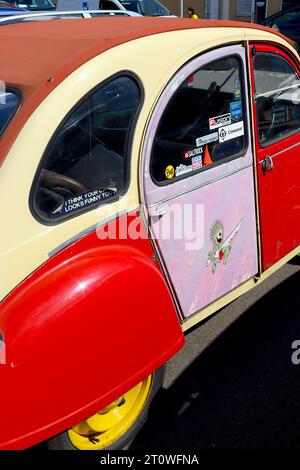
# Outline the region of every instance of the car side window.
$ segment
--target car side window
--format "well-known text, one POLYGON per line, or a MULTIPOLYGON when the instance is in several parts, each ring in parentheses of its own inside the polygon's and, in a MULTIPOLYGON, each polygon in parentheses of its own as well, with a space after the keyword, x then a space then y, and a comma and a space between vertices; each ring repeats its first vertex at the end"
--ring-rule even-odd
POLYGON ((99 9, 108 10, 119 10, 119 8, 114 2, 107 0, 101 0, 99 3, 99 9))
POLYGON ((296 24, 300 23, 300 10, 298 11, 291 11, 281 15, 275 18, 272 22, 272 24, 279 26, 282 26, 296 24))
POLYGON ((265 53, 261 52, 256 54, 254 61, 255 95, 259 140, 261 145, 265 146, 300 131, 300 82, 298 74, 289 62, 285 59, 274 53, 265 53))
POLYGON ((37 182, 33 194, 33 207, 35 212, 40 218, 50 220, 54 222, 75 215, 116 198, 124 189, 127 177, 126 170, 128 161, 129 143, 134 120, 140 101, 140 89, 136 81, 128 76, 120 76, 107 83, 90 95, 73 110, 60 126, 46 151, 39 170, 37 182))
POLYGON ((153 143, 150 166, 152 179, 158 184, 168 184, 177 179, 188 177, 231 159, 243 155, 246 145, 245 108, 242 71, 240 59, 236 56, 232 56, 214 61, 202 67, 184 82, 176 91, 170 100, 160 120, 153 143))

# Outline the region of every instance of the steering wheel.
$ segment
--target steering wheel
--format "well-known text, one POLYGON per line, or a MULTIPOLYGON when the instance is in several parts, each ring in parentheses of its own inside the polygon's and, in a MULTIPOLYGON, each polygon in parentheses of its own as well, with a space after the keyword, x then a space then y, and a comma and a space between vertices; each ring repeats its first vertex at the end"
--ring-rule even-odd
POLYGON ((64 175, 57 173, 53 171, 43 169, 40 175, 40 185, 53 190, 57 189, 59 191, 61 189, 69 191, 73 195, 78 195, 87 192, 88 190, 85 185, 78 181, 74 179, 64 175))
POLYGON ((38 188, 39 196, 38 194, 39 208, 43 214, 49 216, 49 215, 53 216, 62 206, 66 200, 73 197, 87 192, 89 190, 80 182, 67 176, 48 170, 43 169, 40 175, 38 188))

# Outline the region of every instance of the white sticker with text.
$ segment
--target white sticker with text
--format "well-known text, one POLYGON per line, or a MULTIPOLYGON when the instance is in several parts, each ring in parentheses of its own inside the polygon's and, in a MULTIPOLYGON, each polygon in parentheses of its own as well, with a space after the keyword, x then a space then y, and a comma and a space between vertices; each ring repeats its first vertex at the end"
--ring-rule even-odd
POLYGON ((239 122, 234 124, 220 128, 219 131, 219 140, 221 143, 244 135, 244 124, 243 122, 239 122))
POLYGON ((215 132, 198 138, 196 140, 196 146, 199 147, 203 146, 216 141, 218 140, 218 134, 219 133, 215 132))
POLYGON ((209 119, 209 126, 210 130, 216 129, 226 125, 231 124, 231 114, 229 113, 227 114, 226 114, 215 117, 209 119))

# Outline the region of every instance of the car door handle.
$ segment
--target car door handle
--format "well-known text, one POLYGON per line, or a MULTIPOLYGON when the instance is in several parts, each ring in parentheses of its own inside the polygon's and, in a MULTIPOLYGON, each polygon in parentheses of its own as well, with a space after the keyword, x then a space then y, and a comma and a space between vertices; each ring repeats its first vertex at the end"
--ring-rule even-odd
POLYGON ((274 168, 274 164, 273 160, 271 156, 267 155, 263 161, 262 162, 262 170, 264 174, 273 170, 274 168))
POLYGON ((168 211, 168 206, 167 204, 162 202, 163 203, 159 203, 149 208, 149 215, 152 217, 159 217, 159 218, 166 214, 168 211))

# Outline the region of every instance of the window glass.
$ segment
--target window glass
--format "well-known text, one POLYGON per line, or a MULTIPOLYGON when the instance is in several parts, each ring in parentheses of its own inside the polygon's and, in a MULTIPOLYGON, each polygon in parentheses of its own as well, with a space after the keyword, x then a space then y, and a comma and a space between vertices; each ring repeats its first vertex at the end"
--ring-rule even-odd
POLYGON ((291 11, 281 15, 273 19, 272 24, 276 24, 278 26, 286 26, 300 23, 300 8, 299 11, 291 11))
POLYGON ((167 16, 171 13, 162 4, 155 0, 119 0, 126 10, 133 11, 138 13, 142 15, 151 16, 167 16))
POLYGON ((119 10, 119 8, 114 2, 107 0, 103 0, 100 2, 99 9, 108 10, 119 10))
POLYGON ((159 123, 153 143, 151 159, 151 174, 154 180, 159 183, 171 182, 175 179, 186 177, 234 157, 240 156, 243 152, 246 144, 245 129, 245 107, 243 94, 241 66, 238 57, 228 57, 208 64, 200 69, 181 85, 168 103, 159 123))
POLYGON ((288 61, 276 54, 268 53, 259 53, 255 55, 254 63, 255 85, 256 94, 255 95, 259 137, 259 141, 263 145, 279 140, 300 130, 300 83, 298 75, 288 61))
POLYGON ((41 217, 55 220, 64 217, 69 216, 106 202, 115 197, 124 189, 126 178, 126 161, 130 132, 140 99, 139 87, 131 77, 119 77, 105 85, 89 97, 73 111, 60 127, 44 158, 34 194, 34 207, 41 217))
POLYGON ((18 7, 27 9, 28 10, 32 11, 49 10, 55 9, 55 3, 51 0, 25 0, 23 1, 18 1, 17 3, 18 7))
POLYGON ((19 99, 17 95, 15 93, 6 91, 4 89, 4 85, 1 86, 1 80, 0 83, 0 135, 4 130, 7 124, 12 117, 16 111, 19 103, 19 99), (1 88, 3 88, 2 92, 1 88))

